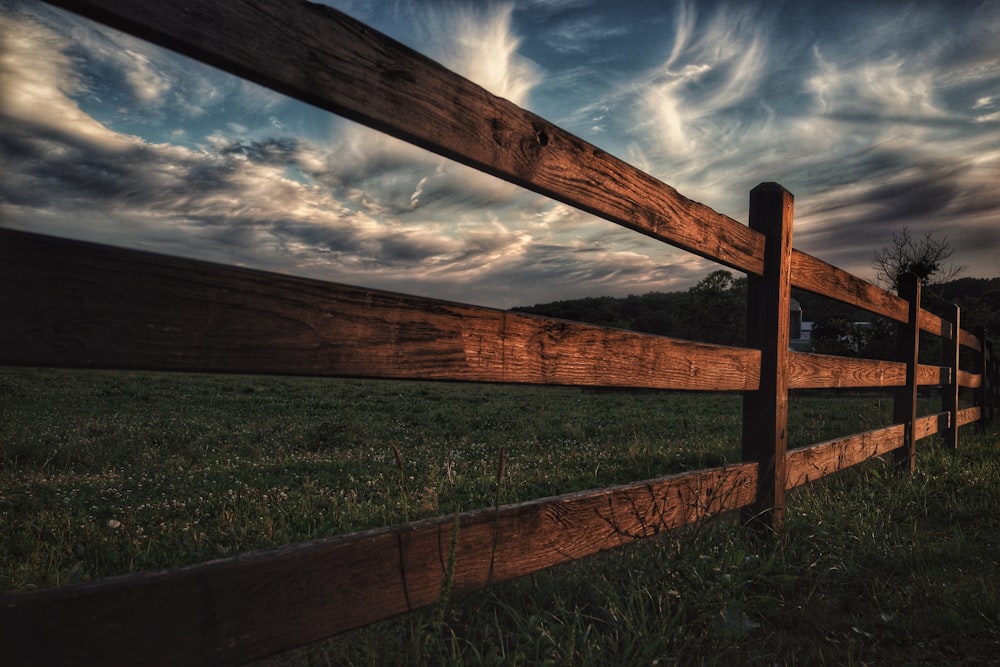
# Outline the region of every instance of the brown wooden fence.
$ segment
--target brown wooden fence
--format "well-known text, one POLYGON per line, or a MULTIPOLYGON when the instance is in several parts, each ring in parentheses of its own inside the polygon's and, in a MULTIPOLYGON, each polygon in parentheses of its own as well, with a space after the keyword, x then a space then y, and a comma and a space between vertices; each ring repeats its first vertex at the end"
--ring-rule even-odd
MULTIPOLYGON (((57 1, 53 3, 147 39, 742 272, 748 274, 748 336, 746 348, 724 347, 236 268, 0 229, 0 364, 16 365, 395 378, 744 392, 743 460, 738 464, 460 514, 452 593, 457 595, 583 557, 726 511, 739 510, 762 527, 780 528, 787 490, 877 456, 890 456, 912 470, 918 440, 939 433, 957 448, 960 427, 995 415, 1000 373, 984 331, 962 331, 957 308, 942 318, 921 308, 919 282, 907 278, 896 296, 792 247, 793 195, 768 182, 751 191, 749 227, 679 195, 676 190, 333 9, 295 0, 57 1), (789 296, 792 285, 839 300, 898 322, 897 359, 867 360, 791 352, 788 343, 789 296), (788 390, 835 387, 895 388, 893 426, 786 451, 788 390), (919 364, 918 345, 922 332, 940 337, 946 352, 942 367, 919 364), (920 386, 942 386, 942 412, 918 418, 915 399, 920 386), (975 407, 960 408, 957 397, 961 387, 975 390, 975 407), (974 350, 975 368, 959 368, 959 346, 974 350)), ((165 571, 0 597, 0 655, 37 664, 240 664, 435 603, 441 594, 455 518, 448 516, 346 535, 165 571)))

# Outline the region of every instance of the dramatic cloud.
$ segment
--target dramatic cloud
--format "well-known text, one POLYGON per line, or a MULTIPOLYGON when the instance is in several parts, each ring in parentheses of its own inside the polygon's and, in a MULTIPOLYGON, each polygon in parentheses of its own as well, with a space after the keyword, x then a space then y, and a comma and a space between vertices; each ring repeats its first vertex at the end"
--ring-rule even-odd
POLYGON ((617 112, 637 109, 627 158, 690 195, 742 220, 746 214, 746 192, 760 181, 778 180, 797 195, 796 246, 863 275, 870 275, 870 256, 904 225, 920 233, 933 230, 948 237, 967 259, 967 275, 996 275, 1000 262, 996 236, 982 232, 983 211, 997 211, 1000 196, 987 185, 1000 177, 999 134, 976 125, 993 122, 995 97, 972 93, 997 89, 1000 78, 994 65, 1000 55, 1000 41, 983 39, 984 32, 1000 36, 996 15, 957 17, 953 9, 942 5, 889 10, 876 7, 849 12, 842 25, 828 24, 826 34, 804 30, 792 39, 783 39, 789 27, 763 7, 725 6, 702 17, 693 5, 681 4, 677 11, 672 49, 663 64, 638 76, 633 90, 618 91, 603 102, 617 112), (952 27, 946 34, 932 28, 946 22, 952 27))
MULTIPOLYGON (((748 190, 761 181, 778 180, 796 194, 795 246, 861 275, 869 275, 870 256, 905 225, 916 235, 932 230, 948 236, 967 275, 992 276, 1000 273, 1000 188, 1000 9, 987 4, 865 5, 831 13, 818 1, 777 6, 761 2, 604 3, 586 0, 378 3, 329 2, 432 57, 492 92, 540 113, 724 213, 745 221, 748 190)), ((565 298, 687 288, 715 265, 489 176, 43 4, 8 1, 0 10, 0 124, 0 225, 488 305, 509 306, 565 298)))

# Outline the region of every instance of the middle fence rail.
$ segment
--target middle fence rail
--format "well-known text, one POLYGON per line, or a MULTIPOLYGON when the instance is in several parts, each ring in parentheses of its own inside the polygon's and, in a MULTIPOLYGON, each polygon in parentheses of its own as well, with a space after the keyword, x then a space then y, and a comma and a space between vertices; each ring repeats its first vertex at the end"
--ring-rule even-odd
POLYGON ((0 597, 0 654, 59 664, 241 664, 436 603, 447 586, 456 595, 572 561, 726 511, 740 510, 757 527, 780 529, 787 490, 878 456, 893 457, 904 470, 914 468, 917 440, 939 433, 957 448, 959 426, 991 419, 997 407, 998 367, 984 330, 964 332, 957 308, 943 318, 921 308, 919 281, 907 277, 894 295, 792 247, 793 197, 778 184, 765 183, 752 190, 749 227, 678 194, 673 188, 333 9, 295 0, 189 0, 183 3, 60 0, 53 3, 116 27, 748 274, 748 346, 727 347, 355 287, 0 229, 0 364, 14 365, 417 379, 744 392, 743 461, 731 465, 345 535, 186 567, 0 597), (898 323, 896 359, 856 359, 789 351, 788 306, 793 285, 856 306, 898 323), (795 389, 893 388, 893 426, 787 451, 788 391, 795 389), (920 386, 943 387, 942 412, 918 417, 915 397, 920 386), (921 332, 941 337, 945 365, 919 363, 921 332), (974 369, 960 369, 960 345, 974 350, 974 369), (975 390, 975 407, 959 407, 960 388, 975 390))

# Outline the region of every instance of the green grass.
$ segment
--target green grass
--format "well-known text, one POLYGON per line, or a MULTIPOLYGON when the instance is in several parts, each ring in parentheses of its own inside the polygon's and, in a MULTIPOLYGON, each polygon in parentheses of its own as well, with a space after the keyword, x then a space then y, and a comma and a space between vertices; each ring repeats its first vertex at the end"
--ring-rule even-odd
MULTIPOLYGON (((30 590, 186 563, 430 516, 636 480, 738 459, 740 432, 740 395, 583 391, 567 388, 47 370, 0 368, 0 592, 30 590), (502 451, 503 483, 495 482, 502 451)), ((785 532, 766 548, 746 541, 729 517, 503 585, 270 660, 275 664, 721 664, 931 664, 984 661, 1000 653, 997 548, 1000 477, 997 436, 970 437, 964 428, 961 452, 953 457, 929 440, 920 441, 917 475, 899 477, 878 460, 792 493, 785 532)), ((797 395, 791 403, 790 442, 798 446, 888 424, 892 401, 884 394, 797 395)), ((937 399, 927 399, 921 412, 933 412, 937 399)))
POLYGON ((886 665, 994 664, 1000 652, 1000 519, 996 510, 1000 490, 999 437, 971 437, 958 457, 932 444, 921 451, 921 469, 913 476, 900 476, 877 460, 792 494, 785 532, 771 545, 759 545, 743 536, 731 517, 719 517, 705 524, 471 595, 448 606, 443 624, 432 609, 368 628, 265 663, 271 665, 296 664, 366 665, 391 664, 714 665, 886 665))

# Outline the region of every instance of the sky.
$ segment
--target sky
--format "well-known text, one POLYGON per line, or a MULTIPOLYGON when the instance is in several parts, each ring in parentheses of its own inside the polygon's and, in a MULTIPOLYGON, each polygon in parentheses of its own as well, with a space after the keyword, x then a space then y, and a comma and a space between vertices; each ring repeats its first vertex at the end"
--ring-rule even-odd
MULTIPOLYGON (((678 189, 682 193, 746 224, 748 191, 760 182, 778 181, 795 195, 794 247, 873 281, 872 253, 890 244, 894 232, 948 238, 964 277, 1000 277, 1000 2, 833 2, 829 0, 661 2, 638 0, 391 1, 331 0, 327 3, 678 189)), ((178 55, 33 0, 0 0, 0 226, 499 308, 581 297, 684 290, 720 266, 178 55)))

